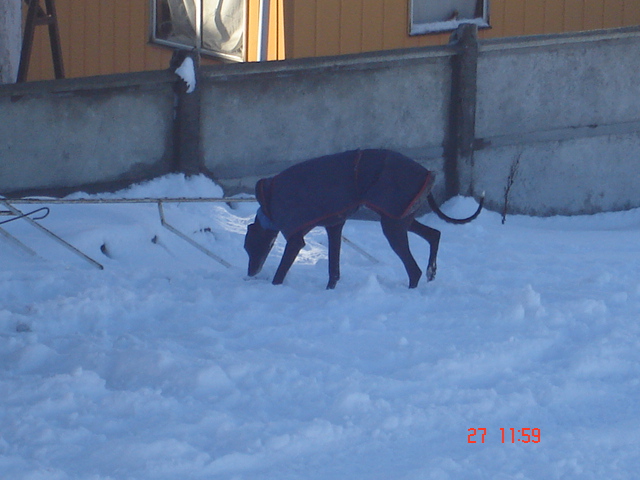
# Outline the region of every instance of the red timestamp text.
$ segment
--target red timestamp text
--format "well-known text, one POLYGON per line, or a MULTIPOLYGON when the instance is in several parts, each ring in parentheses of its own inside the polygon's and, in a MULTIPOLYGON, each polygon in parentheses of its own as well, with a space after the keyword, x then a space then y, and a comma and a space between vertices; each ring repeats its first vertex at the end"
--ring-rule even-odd
MULTIPOLYGON (((502 443, 540 443, 541 439, 541 430, 538 428, 522 428, 518 429, 514 428, 500 428, 500 438, 502 443)), ((485 439, 487 436, 487 428, 468 428, 468 443, 485 443, 485 439)))

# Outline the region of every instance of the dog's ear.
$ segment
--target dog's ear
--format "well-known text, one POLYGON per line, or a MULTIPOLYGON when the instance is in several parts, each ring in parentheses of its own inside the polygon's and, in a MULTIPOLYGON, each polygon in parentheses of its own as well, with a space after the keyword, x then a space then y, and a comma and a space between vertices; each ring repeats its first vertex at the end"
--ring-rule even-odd
POLYGON ((271 196, 272 178, 264 178, 259 180, 256 184, 255 191, 256 198, 262 208, 264 213, 271 219, 271 214, 270 206, 271 202, 271 196))

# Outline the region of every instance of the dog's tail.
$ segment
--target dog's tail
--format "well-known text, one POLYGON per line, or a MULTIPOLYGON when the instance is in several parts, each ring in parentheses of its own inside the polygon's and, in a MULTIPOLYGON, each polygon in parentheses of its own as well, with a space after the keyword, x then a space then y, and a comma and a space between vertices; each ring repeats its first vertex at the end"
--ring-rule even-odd
POLYGON ((468 223, 477 218, 481 211, 482 211, 484 199, 484 192, 480 199, 478 207, 474 214, 469 217, 462 219, 458 219, 452 218, 443 213, 439 207, 436 203, 432 193, 429 193, 427 198, 429 205, 436 215, 443 220, 449 223, 455 224, 459 225, 468 223))

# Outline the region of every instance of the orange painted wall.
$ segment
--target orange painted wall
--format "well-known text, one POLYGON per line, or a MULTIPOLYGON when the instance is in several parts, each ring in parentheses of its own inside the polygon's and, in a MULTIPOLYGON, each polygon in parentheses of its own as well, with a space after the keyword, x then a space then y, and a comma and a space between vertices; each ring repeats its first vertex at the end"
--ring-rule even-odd
MULTIPOLYGON (((76 77, 159 69, 167 68, 172 54, 171 50, 149 44, 149 2, 145 0, 55 0, 61 39, 66 77, 76 77)), ((53 78, 53 71, 47 29, 44 25, 36 28, 36 36, 29 71, 29 80, 53 78)))
MULTIPOLYGON (((291 45, 287 45, 288 56, 294 58, 312 56, 342 54, 387 49, 434 45, 448 42, 449 34, 410 36, 408 32, 409 0, 285 0, 285 8, 290 9, 289 17, 293 20, 288 27, 293 30, 291 45)), ((490 29, 481 30, 480 38, 490 38, 587 30, 627 26, 640 24, 640 1, 636 0, 490 0, 490 29)))
MULTIPOLYGON (((449 34, 410 36, 408 32, 409 0, 271 0, 269 59, 299 58, 441 44, 448 42, 449 34)), ((56 0, 66 74, 70 77, 164 69, 168 67, 172 49, 149 43, 150 0, 56 0)), ((489 38, 619 27, 640 24, 640 0, 491 0, 490 21, 492 28, 480 31, 480 38, 489 38)), ((54 78, 46 27, 37 27, 29 80, 54 78)), ((259 0, 247 0, 246 56, 249 61, 257 60, 257 41, 259 10, 259 0)), ((215 59, 204 59, 202 63, 216 63, 215 59)))
MULTIPOLYGON (((150 43, 151 0, 55 0, 63 53, 66 77, 78 77, 104 74, 166 69, 173 52, 171 48, 150 43)), ((36 35, 29 72, 29 80, 54 78, 47 28, 43 26, 36 28, 36 35)), ((271 8, 270 58, 284 58, 283 42, 278 40, 282 35, 282 0, 273 0, 271 8)), ((259 0, 248 0, 247 17, 247 60, 257 60, 257 43, 259 0)), ((219 63, 214 57, 203 57, 203 64, 219 63)))

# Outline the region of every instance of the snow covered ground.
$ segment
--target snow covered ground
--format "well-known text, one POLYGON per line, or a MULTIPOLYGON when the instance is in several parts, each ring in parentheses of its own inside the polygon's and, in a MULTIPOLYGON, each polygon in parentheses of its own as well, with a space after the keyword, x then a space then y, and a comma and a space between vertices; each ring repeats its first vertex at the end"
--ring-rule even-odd
MULTIPOLYGON (((348 221, 344 235, 380 259, 377 265, 343 245, 342 278, 335 291, 326 291, 327 267, 324 231, 312 231, 303 254, 281 287, 269 284, 279 258, 272 254, 258 278, 247 279, 243 234, 255 211, 255 204, 181 204, 165 206, 168 221, 233 264, 227 270, 161 226, 156 205, 56 205, 42 223, 102 263, 106 270, 96 270, 20 220, 4 226, 41 255, 33 258, 0 237, 0 477, 10 479, 155 479, 367 479, 635 479, 640 457, 640 210, 571 218, 509 217, 503 226, 499 215, 485 210, 475 222, 464 226, 447 225, 430 213, 421 220, 443 231, 437 279, 410 292, 402 264, 391 252, 376 222, 348 221)), ((168 176, 112 196, 116 197, 177 196, 219 196, 220 189, 204 177, 168 176)), ((452 216, 466 216, 474 210, 475 202, 457 197, 442 208, 452 216)), ((411 244, 422 266, 426 265, 427 245, 415 236, 411 244)))

